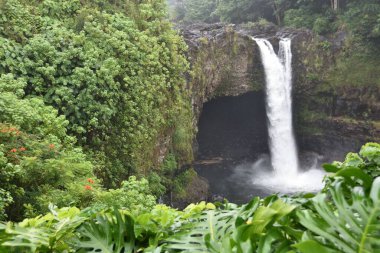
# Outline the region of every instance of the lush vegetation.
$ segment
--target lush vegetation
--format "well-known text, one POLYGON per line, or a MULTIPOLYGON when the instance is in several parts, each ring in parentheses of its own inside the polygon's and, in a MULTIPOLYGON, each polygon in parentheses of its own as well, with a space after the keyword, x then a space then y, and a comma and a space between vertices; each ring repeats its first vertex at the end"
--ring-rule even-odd
MULTIPOLYGON (((193 119, 190 96, 185 77, 189 67, 185 56, 186 46, 182 38, 173 30, 167 17, 166 4, 163 0, 61 0, 0 0, 0 221, 0 252, 181 252, 352 252, 368 253, 380 251, 380 144, 370 143, 363 146, 359 154, 349 153, 343 163, 337 162, 323 166, 327 172, 324 189, 316 194, 307 193, 294 196, 272 196, 262 199, 256 198, 241 206, 229 203, 206 203, 192 204, 182 211, 163 205, 157 205, 157 198, 168 194, 171 201, 186 199, 189 192, 185 185, 197 178, 195 171, 178 169, 192 161, 193 119)), ((282 26, 310 28, 317 33, 326 35, 337 30, 349 31, 351 37, 331 73, 329 82, 337 86, 350 80, 349 86, 379 85, 378 60, 373 56, 378 48, 380 37, 380 4, 375 0, 308 1, 304 0, 250 0, 186 0, 177 5, 175 13, 177 20, 210 22, 223 21, 241 23, 258 21, 262 26, 272 22, 282 26)), ((330 51, 330 46, 327 42, 320 46, 330 51)))
POLYGON ((380 211, 380 144, 368 143, 361 149, 359 154, 349 153, 344 162, 336 162, 324 165, 325 170, 329 173, 325 180, 325 188, 317 194, 306 194, 289 197, 270 196, 264 199, 255 198, 245 205, 239 206, 229 203, 205 204, 207 203, 191 204, 181 212, 163 205, 154 206, 149 212, 144 211, 136 212, 124 211, 117 208, 98 210, 91 208, 80 210, 76 208, 58 208, 50 206, 51 212, 47 215, 29 219, 17 224, 11 223, 0 225, 0 237, 1 247, 7 252, 159 252, 307 252, 378 252, 380 248, 380 231, 379 227, 380 211))
POLYGON ((218 1, 214 0, 185 0, 173 3, 173 18, 178 22, 182 21, 186 23, 197 22, 210 22, 221 21, 238 24, 249 22, 255 22, 263 19, 281 26, 300 28, 308 28, 320 34, 325 34, 343 28, 348 28, 357 35, 373 40, 379 41, 380 37, 380 21, 379 17, 380 7, 380 3, 376 0, 333 0, 329 1, 325 0, 222 0, 218 1))
POLYGON ((184 75, 189 66, 184 54, 186 45, 167 20, 166 3, 162 1, 104 1, 90 0, 58 1, 0 0, 0 219, 18 220, 46 212, 50 202, 60 207, 73 206, 79 207, 116 205, 138 210, 153 206, 157 198, 170 191, 181 195, 188 180, 193 180, 186 173, 181 175, 176 170, 193 159, 191 145, 193 137, 191 108, 184 75), (167 136, 174 136, 167 141, 167 136))
POLYGON ((183 54, 186 47, 182 40, 171 27, 170 23, 165 20, 166 6, 163 1, 123 1, 104 3, 100 1, 41 1, 1 0, 0 5, 0 75, 11 73, 15 79, 23 79, 25 83, 24 96, 37 96, 42 98, 45 104, 54 106, 60 115, 64 115, 69 124, 66 125, 68 134, 75 136, 79 143, 95 162, 95 171, 107 187, 116 187, 132 173, 147 175, 151 168, 157 166, 157 142, 166 132, 177 127, 173 117, 180 113, 180 108, 186 108, 188 101, 184 92, 185 82, 182 75, 187 68, 187 63, 183 54))

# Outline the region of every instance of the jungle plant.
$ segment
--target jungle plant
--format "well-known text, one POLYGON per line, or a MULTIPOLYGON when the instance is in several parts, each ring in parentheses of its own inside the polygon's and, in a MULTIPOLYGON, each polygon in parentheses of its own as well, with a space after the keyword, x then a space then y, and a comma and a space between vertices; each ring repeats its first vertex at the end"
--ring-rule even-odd
POLYGON ((181 212, 163 205, 157 205, 149 212, 143 211, 132 213, 126 210, 88 208, 81 211, 75 208, 58 209, 51 206, 51 213, 44 216, 25 220, 18 224, 9 223, 0 225, 0 246, 8 252, 64 252, 64 250, 79 252, 179 252, 295 252, 311 253, 316 252, 378 252, 380 244, 379 238, 380 196, 380 178, 374 175, 379 172, 379 144, 371 143, 364 145, 359 155, 349 154, 341 170, 345 170, 344 166, 356 167, 371 178, 368 192, 361 175, 357 173, 330 174, 325 188, 321 193, 300 195, 289 197, 270 196, 263 199, 255 198, 247 204, 240 206, 228 203, 214 205, 209 203, 191 204, 181 212))
POLYGON ((351 194, 350 198, 346 198, 343 188, 345 183, 341 178, 336 181, 329 187, 329 193, 319 193, 313 200, 315 211, 307 210, 302 210, 297 213, 300 219, 300 223, 306 227, 311 233, 305 233, 300 243, 294 246, 305 253, 314 252, 312 248, 317 249, 321 252, 339 252, 356 253, 354 252, 364 253, 377 252, 380 248, 380 231, 379 227, 380 207, 380 176, 373 182, 369 196, 359 187, 351 188, 351 194), (332 201, 327 201, 331 195, 332 201))
POLYGON ((0 23, 0 74, 12 74, 17 79, 22 78, 26 85, 22 88, 26 96, 41 96, 45 103, 54 107, 66 118, 68 133, 77 137, 79 143, 96 162, 96 173, 107 187, 117 187, 133 173, 147 176, 151 168, 156 166, 156 142, 163 134, 175 127, 172 123, 182 107, 189 99, 185 92, 185 82, 183 74, 188 68, 184 53, 187 47, 165 18, 166 12, 164 1, 105 1, 37 1, 5 0, 0 3, 1 18, 0 23))

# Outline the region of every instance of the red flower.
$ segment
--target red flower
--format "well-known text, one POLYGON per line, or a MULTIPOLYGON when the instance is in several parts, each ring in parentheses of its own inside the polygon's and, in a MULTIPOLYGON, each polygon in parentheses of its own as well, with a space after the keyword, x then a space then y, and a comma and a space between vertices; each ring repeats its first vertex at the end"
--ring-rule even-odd
POLYGON ((12 131, 10 132, 15 131, 18 129, 14 128, 10 128, 9 131, 12 131))
POLYGON ((55 147, 55 145, 54 144, 50 144, 49 147, 50 149, 54 149, 55 147))
POLYGON ((87 181, 91 184, 95 183, 94 182, 94 180, 90 178, 88 178, 87 181))
POLYGON ((25 147, 21 147, 20 149, 19 147, 19 151, 25 151, 27 149, 25 147))
POLYGON ((17 152, 17 149, 13 148, 15 149, 11 149, 10 152, 14 153, 17 152))
POLYGON ((92 187, 90 185, 86 185, 84 186, 85 190, 92 190, 92 187))

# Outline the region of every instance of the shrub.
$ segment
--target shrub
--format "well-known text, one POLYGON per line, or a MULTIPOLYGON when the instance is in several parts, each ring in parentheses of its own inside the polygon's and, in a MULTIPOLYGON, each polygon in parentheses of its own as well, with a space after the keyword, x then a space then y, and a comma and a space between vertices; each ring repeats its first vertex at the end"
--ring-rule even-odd
POLYGON ((290 9, 285 12, 284 23, 287 26, 297 28, 301 28, 303 27, 311 29, 313 27, 313 23, 315 19, 315 15, 303 9, 290 9))
POLYGON ((322 16, 315 19, 312 29, 315 33, 320 34, 324 34, 328 33, 332 31, 331 25, 331 20, 327 19, 329 18, 323 17, 322 16))
POLYGON ((67 128, 69 133, 77 137, 79 143, 96 161, 96 171, 107 187, 116 187, 132 173, 146 174, 149 169, 155 166, 156 143, 163 133, 172 128, 171 122, 177 114, 182 100, 189 100, 184 94, 185 85, 184 74, 188 65, 184 55, 187 46, 165 18, 166 13, 164 1, 120 1, 116 3, 100 1, 36 1, 6 0, 0 7, 2 14, 1 27, 7 28, 1 31, 0 46, 0 74, 12 73, 16 78, 22 78, 25 82, 24 91, 26 95, 41 96, 46 104, 51 105, 68 120, 67 128))
POLYGON ((26 84, 22 79, 15 79, 10 75, 2 75, 0 81, 0 176, 2 199, 2 209, 6 208, 9 219, 19 219, 26 214, 33 215, 46 212, 50 202, 60 206, 76 205, 82 207, 88 206, 91 202, 92 196, 85 188, 87 178, 94 178, 93 167, 80 148, 74 147, 75 139, 66 134, 66 127, 68 123, 64 116, 58 116, 57 111, 53 107, 45 105, 42 99, 34 97, 23 98, 23 89, 26 84))
POLYGON ((94 205, 96 209, 106 209, 112 207, 119 209, 125 209, 130 211, 135 214, 150 211, 156 203, 156 198, 152 194, 150 190, 148 181, 145 179, 137 180, 135 176, 131 176, 127 181, 123 181, 121 187, 117 189, 112 189, 105 191, 97 191, 95 199, 95 203, 94 205))
MULTIPOLYGON (((181 212, 162 205, 155 206, 150 212, 132 213, 124 210, 108 209, 98 212, 92 209, 80 211, 75 208, 51 209, 52 213, 31 219, 27 219, 18 224, 0 224, 0 250, 13 253, 22 250, 41 253, 55 251, 94 252, 133 252, 137 251, 152 252, 268 252, 274 251, 311 253, 316 252, 376 252, 380 241, 379 221, 380 211, 380 180, 379 176, 380 156, 380 145, 376 143, 369 143, 362 148, 359 154, 348 154, 345 162, 325 165, 326 170, 331 173, 324 190, 316 194, 302 194, 290 197, 269 196, 263 199, 256 197, 246 204, 239 206, 229 203, 215 205, 210 203, 191 204, 181 212), (369 182, 362 176, 368 176, 369 182)), ((137 182, 132 177, 131 182, 137 182)))

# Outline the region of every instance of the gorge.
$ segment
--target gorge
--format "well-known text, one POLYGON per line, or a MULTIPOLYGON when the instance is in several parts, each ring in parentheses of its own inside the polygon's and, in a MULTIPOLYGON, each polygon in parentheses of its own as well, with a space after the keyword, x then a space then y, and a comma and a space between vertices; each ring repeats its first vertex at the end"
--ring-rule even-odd
MULTIPOLYGON (((237 26, 213 25, 187 27, 183 32, 190 49, 190 56, 195 74, 190 82, 193 92, 193 107, 195 114, 195 125, 199 126, 196 149, 197 158, 196 169, 199 175, 208 179, 212 194, 217 198, 227 192, 224 196, 236 202, 242 202, 254 195, 265 195, 265 187, 256 187, 246 178, 259 177, 250 171, 253 163, 254 166, 272 168, 268 158, 270 146, 267 140, 268 132, 260 121, 265 120, 265 116, 254 111, 265 110, 265 99, 264 92, 265 82, 264 67, 261 61, 260 48, 252 41, 251 36, 267 38, 277 52, 280 47, 280 38, 287 37, 292 39, 293 62, 291 64, 294 70, 292 93, 294 97, 293 107, 295 134, 300 153, 300 168, 308 169, 318 167, 323 163, 342 159, 346 152, 358 149, 364 141, 378 141, 379 129, 376 122, 379 118, 376 100, 365 100, 365 96, 378 96, 380 90, 372 89, 365 90, 347 86, 337 89, 328 86, 326 80, 339 56, 343 38, 334 38, 328 39, 314 35, 305 30, 283 29, 279 30, 271 26, 248 29, 237 26), (352 92, 362 92, 359 101, 348 100, 347 88, 352 92), (244 130, 240 125, 250 115, 256 115, 244 130), (244 102, 249 95, 255 100, 249 103, 253 110, 243 109, 244 104, 248 107, 248 102, 244 102), (363 124, 362 110, 367 111, 367 124, 363 124), (321 47, 325 44, 331 45, 328 49, 321 47), (320 78, 315 79, 312 73, 320 78), (231 116, 223 116, 223 112, 231 116), (345 110, 351 110, 348 114, 345 110)), ((318 171, 312 170, 310 175, 319 179, 323 176, 318 171)), ((314 183, 315 190, 319 187, 320 183, 314 183)), ((308 183, 304 178, 297 181, 308 183)))
POLYGON ((170 10, 163 0, 28 0, 0 0, 0 253, 103 252, 109 253, 280 252, 314 253, 319 252, 380 252, 380 46, 380 0, 301 1, 297 0, 169 0, 170 10))

